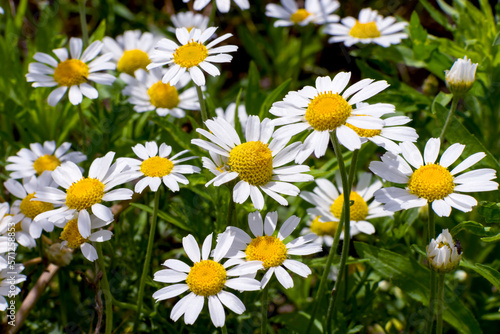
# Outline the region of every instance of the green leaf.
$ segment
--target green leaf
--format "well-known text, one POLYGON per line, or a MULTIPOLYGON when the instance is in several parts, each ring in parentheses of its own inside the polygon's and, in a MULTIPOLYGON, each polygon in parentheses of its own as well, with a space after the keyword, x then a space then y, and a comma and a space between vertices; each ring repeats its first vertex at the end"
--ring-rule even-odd
MULTIPOLYGON (((192 231, 193 230, 175 217, 163 211, 159 210, 158 213, 158 217, 188 232, 192 231)), ((143 204, 135 203, 131 203, 130 205, 137 208, 147 212, 151 214, 153 214, 153 208, 149 206, 143 204)))
POLYGON ((260 99, 260 87, 259 83, 260 81, 260 77, 259 72, 253 60, 250 64, 249 69, 248 82, 245 97, 245 105, 248 115, 259 115, 260 105, 259 101, 260 99))
POLYGON ((477 222, 473 221, 465 221, 455 226, 450 232, 454 237, 457 234, 462 231, 466 231, 469 233, 479 236, 488 236, 491 228, 489 227, 485 227, 481 224, 477 222))
POLYGON ((487 242, 494 242, 500 240, 500 234, 497 234, 497 235, 489 237, 485 237, 481 238, 482 241, 487 242))
POLYGON ((91 44, 93 42, 98 40, 102 40, 105 35, 106 29, 106 20, 102 20, 98 27, 96 28, 94 32, 91 36, 89 40, 89 44, 91 44))
POLYGON ((265 54, 261 49, 261 45, 255 43, 256 38, 252 35, 244 25, 237 26, 237 29, 239 38, 244 47, 247 52, 257 64, 267 72, 270 72, 269 66, 270 63, 267 58, 265 54))
POLYGON ((426 0, 420 0, 420 2, 423 6, 428 12, 433 19, 441 25, 448 30, 452 31, 452 28, 448 22, 448 18, 443 14, 435 8, 426 0))
POLYGON ((489 202, 485 201, 481 201, 479 204, 478 211, 480 215, 484 217, 487 222, 500 222, 500 203, 489 202))
POLYGON ((259 116, 261 120, 267 116, 270 109, 273 103, 275 102, 287 92, 289 86, 292 80, 293 79, 288 79, 276 88, 269 94, 268 94, 261 107, 260 111, 259 116))
POLYGON ((470 262, 464 259, 462 259, 460 263, 460 267, 467 268, 472 270, 479 274, 486 279, 493 285, 498 289, 500 289, 500 273, 496 270, 493 268, 479 263, 475 264, 473 264, 470 262))

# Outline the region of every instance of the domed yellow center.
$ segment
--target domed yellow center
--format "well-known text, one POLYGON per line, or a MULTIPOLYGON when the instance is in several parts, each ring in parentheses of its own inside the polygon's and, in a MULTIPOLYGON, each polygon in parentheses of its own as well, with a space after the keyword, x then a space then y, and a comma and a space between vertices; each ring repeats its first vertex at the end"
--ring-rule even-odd
POLYGON ((140 170, 145 176, 152 177, 162 177, 166 175, 170 174, 174 167, 174 165, 168 158, 164 158, 157 156, 146 159, 141 164, 140 170))
MULTIPOLYGON (((364 199, 355 191, 351 191, 350 196, 350 201, 355 201, 350 207, 350 220, 357 221, 365 220, 368 214, 368 206, 364 199)), ((340 194, 340 195, 334 202, 329 209, 336 218, 340 219, 342 211, 344 199, 344 194, 340 194)))
POLYGON ((273 162, 272 153, 267 144, 264 144, 260 141, 253 141, 238 145, 231 150, 228 161, 231 171, 238 173, 240 178, 252 185, 257 186, 261 186, 266 184, 271 181, 273 169, 273 162))
POLYGON ((59 63, 56 68, 53 76, 55 81, 61 86, 68 86, 79 85, 86 82, 89 75, 89 67, 85 63, 80 60, 76 59, 69 59, 59 63))
POLYGON ((308 10, 302 9, 298 9, 296 12, 291 15, 290 20, 294 23, 296 24, 301 22, 305 20, 305 19, 312 14, 307 11, 308 10))
POLYGON ((174 62, 182 67, 189 68, 196 66, 204 60, 208 55, 208 51, 206 47, 202 44, 198 42, 193 41, 176 49, 173 55, 174 62))
POLYGON ((408 183, 408 189, 410 193, 431 202, 435 200, 442 199, 452 193, 455 186, 453 177, 449 171, 444 167, 437 164, 428 164, 421 167, 412 174, 408 183))
POLYGON ((320 220, 321 216, 319 216, 313 220, 310 228, 312 232, 319 236, 323 236, 328 235, 334 237, 334 236, 339 224, 339 222, 330 221, 328 222, 321 222, 320 220))
POLYGON ((35 193, 31 193, 33 194, 29 194, 21 201, 20 208, 21 212, 27 217, 32 219, 34 218, 41 213, 54 209, 53 204, 39 201, 30 201, 35 197, 35 193))
POLYGON ((61 163, 59 159, 53 155, 43 155, 36 159, 33 164, 33 167, 38 175, 41 175, 45 170, 51 171, 55 170, 61 163))
POLYGON ((119 60, 117 64, 117 71, 124 72, 130 75, 134 75, 134 72, 138 69, 142 69, 146 70, 147 65, 151 62, 147 53, 141 50, 137 49, 128 50, 124 51, 123 55, 119 60))
POLYGON ((175 86, 171 86, 169 83, 165 84, 160 81, 152 85, 148 90, 148 94, 150 98, 151 104, 158 108, 162 108, 171 109, 176 107, 179 103, 179 97, 178 92, 175 86))
POLYGON ((375 135, 380 135, 381 131, 382 130, 372 129, 365 129, 359 128, 350 124, 346 123, 346 126, 350 128, 356 132, 360 137, 368 137, 366 138, 377 136, 375 135))
POLYGON ((215 295, 220 292, 223 288, 227 279, 226 271, 222 265, 212 260, 202 260, 202 261, 195 263, 191 269, 186 279, 186 282, 190 290, 197 295, 206 296, 204 297, 215 295))
POLYGON ((67 247, 74 249, 78 248, 79 247, 89 239, 87 239, 83 238, 79 232, 78 227, 78 220, 76 219, 75 219, 68 221, 64 228, 62 232, 61 231, 60 239, 64 241, 67 241, 67 247))
POLYGON ((245 250, 246 258, 249 261, 255 260, 262 261, 265 269, 278 266, 282 264, 286 260, 287 256, 287 250, 285 244, 276 237, 272 236, 259 236, 253 239, 252 239, 245 250))
POLYGON ((101 202, 104 195, 104 190, 105 186, 102 182, 97 179, 91 178, 82 178, 82 179, 72 184, 67 191, 66 201, 66 205, 71 209, 75 209, 79 211, 90 208, 93 205, 101 202))
POLYGON ((381 36, 381 34, 375 22, 374 21, 366 23, 360 23, 357 19, 355 24, 351 29, 349 33, 350 36, 361 39, 372 38, 376 38, 381 36))
POLYGON ((317 131, 324 131, 328 130, 331 131, 344 124, 350 115, 352 108, 342 96, 329 92, 327 93, 321 93, 314 98, 309 104, 305 114, 305 117, 308 123, 317 131))

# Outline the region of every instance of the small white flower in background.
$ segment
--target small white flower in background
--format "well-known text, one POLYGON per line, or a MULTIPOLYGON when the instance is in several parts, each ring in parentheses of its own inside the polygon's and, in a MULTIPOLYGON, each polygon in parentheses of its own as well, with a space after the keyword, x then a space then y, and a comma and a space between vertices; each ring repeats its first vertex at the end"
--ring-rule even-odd
POLYGON ((202 30, 207 29, 209 21, 209 17, 189 11, 187 12, 182 12, 171 16, 170 18, 175 28, 169 27, 167 29, 170 31, 175 33, 176 28, 187 28, 189 32, 192 28, 196 28, 202 30))
POLYGON ((250 116, 246 124, 245 136, 247 141, 242 143, 236 130, 224 119, 219 117, 205 122, 209 131, 199 128, 195 130, 211 141, 194 139, 190 142, 210 152, 213 162, 207 159, 203 159, 204 166, 213 172, 217 176, 207 183, 206 186, 212 184, 219 186, 230 181, 237 179, 233 194, 234 203, 243 203, 250 197, 255 208, 261 210, 264 206, 264 199, 262 191, 282 205, 288 205, 287 200, 279 194, 294 196, 299 194, 300 188, 288 182, 304 182, 313 180, 312 176, 304 173, 311 169, 305 165, 296 165, 284 166, 295 159, 300 141, 286 146, 290 138, 270 140, 274 130, 271 120, 266 118, 261 123, 258 116, 250 116))
MULTIPOLYGON (((213 0, 214 4, 211 5, 216 5, 217 9, 222 13, 226 13, 229 12, 231 0, 213 0)), ((194 0, 194 7, 193 5, 194 10, 199 11, 201 10, 209 4, 212 0, 194 0)), ((248 0, 233 0, 235 4, 239 6, 241 10, 246 10, 250 8, 250 4, 248 0)), ((184 4, 185 3, 189 2, 189 0, 183 0, 184 4)))
POLYGON ((165 38, 159 41, 155 46, 155 50, 150 57, 152 63, 146 67, 148 70, 165 65, 169 65, 167 70, 162 79, 163 83, 169 83, 174 86, 186 71, 189 73, 194 83, 199 86, 204 86, 206 81, 202 69, 212 76, 220 76, 220 70, 211 63, 223 63, 232 61, 232 56, 226 53, 236 51, 238 47, 234 45, 227 45, 213 48, 214 46, 232 36, 233 35, 229 33, 219 37, 205 45, 205 44, 218 28, 211 27, 204 30, 194 28, 190 31, 186 28, 180 28, 176 29, 176 36, 181 45, 180 46, 175 42, 165 38))
POLYGON ((67 161, 78 163, 86 160, 88 158, 82 153, 78 151, 67 153, 71 146, 71 143, 65 142, 56 149, 55 141, 44 141, 43 146, 39 143, 34 143, 30 144, 30 149, 22 148, 15 156, 11 156, 6 159, 8 163, 5 168, 7 171, 11 171, 10 178, 17 179, 28 177, 36 175, 40 176, 45 171, 53 171, 64 162, 67 161))
POLYGON ((0 14, 4 14, 4 10, 1 6, 0 9, 0 14))
POLYGON ((430 243, 426 248, 427 259, 431 268, 432 269, 440 273, 447 273, 455 270, 458 266, 461 259, 462 252, 461 247, 457 247, 448 229, 445 229, 441 232, 436 239, 432 239, 430 243))
POLYGON ((9 233, 14 233, 14 237, 17 242, 23 247, 32 248, 36 246, 36 242, 34 238, 29 234, 30 226, 30 221, 24 220, 22 215, 14 215, 10 213, 10 205, 7 203, 0 203, 0 235, 6 235, 9 233))
MULTIPOLYGON (((221 117, 225 119, 228 123, 235 127, 235 125, 236 103, 230 103, 224 112, 224 108, 216 108, 215 110, 217 117, 221 117)), ((240 123, 243 133, 246 129, 246 123, 248 119, 248 115, 246 111, 245 105, 241 104, 238 107, 238 119, 240 123)))
POLYGON ((379 15, 377 11, 370 8, 365 8, 360 11, 358 18, 348 17, 341 19, 341 24, 337 23, 330 24, 325 30, 326 33, 334 36, 329 39, 329 43, 343 42, 348 47, 358 43, 366 44, 371 43, 375 43, 384 47, 388 47, 392 44, 399 44, 401 41, 409 36, 405 33, 401 32, 408 23, 406 22, 396 22, 395 17, 384 17, 379 15))
POLYGON ((0 271, 0 311, 5 311, 9 305, 9 303, 5 297, 12 298, 11 295, 18 295, 21 291, 20 287, 14 286, 26 280, 26 275, 19 274, 24 270, 24 266, 21 264, 16 264, 0 271))
POLYGON ((475 75, 478 64, 476 63, 472 63, 470 59, 467 59, 467 55, 462 59, 457 59, 453 65, 450 70, 446 70, 445 73, 446 84, 452 93, 459 96, 464 94, 470 89, 473 84, 475 80, 475 75))
POLYGON ((311 234, 297 238, 285 244, 284 240, 295 230, 301 219, 292 215, 283 224, 275 237, 274 235, 278 221, 278 212, 268 212, 263 221, 260 211, 256 211, 249 214, 248 219, 249 227, 254 237, 253 238, 241 229, 230 225, 225 232, 235 236, 234 242, 228 253, 234 263, 241 264, 247 263, 247 261, 262 261, 264 269, 266 270, 261 282, 262 288, 266 286, 274 274, 282 286, 287 289, 294 286, 293 280, 291 276, 285 269, 285 268, 300 276, 305 277, 311 274, 310 268, 306 265, 296 260, 289 259, 289 255, 309 255, 322 251, 322 246, 316 243, 310 243, 316 238, 316 234, 311 234))
POLYGON ((138 144, 131 148, 140 159, 126 158, 119 158, 117 162, 122 162, 129 166, 131 170, 130 172, 131 181, 141 177, 143 178, 135 185, 135 193, 141 193, 148 185, 153 192, 157 191, 162 182, 172 191, 178 191, 179 187, 178 183, 185 184, 189 183, 187 178, 182 174, 191 174, 200 172, 200 168, 195 166, 179 164, 186 161, 198 158, 197 156, 191 156, 183 158, 178 158, 182 155, 188 152, 188 150, 182 151, 168 158, 172 151, 172 147, 163 143, 158 147, 156 142, 146 142, 146 145, 138 144))
POLYGON ((127 85, 122 91, 122 95, 129 96, 128 102, 134 105, 134 110, 140 113, 155 110, 159 116, 171 115, 173 117, 180 118, 185 116, 185 110, 200 110, 196 88, 192 87, 181 91, 190 81, 190 76, 186 73, 180 78, 176 85, 172 85, 161 81, 163 71, 159 67, 148 71, 140 69, 135 72, 135 76, 131 76, 125 73, 121 73, 120 77, 127 85))
POLYGON ((226 233, 219 239, 215 248, 212 253, 213 260, 209 259, 212 247, 212 234, 208 235, 203 243, 200 257, 200 249, 194 237, 190 235, 183 238, 183 246, 186 254, 193 263, 191 267, 182 261, 174 259, 166 260, 162 265, 169 268, 158 271, 154 274, 154 281, 165 283, 178 283, 160 289, 153 294, 153 298, 157 301, 173 298, 189 290, 189 294, 178 301, 171 311, 170 318, 176 322, 183 314, 186 325, 191 325, 196 321, 204 305, 204 301, 208 298, 208 307, 211 319, 215 327, 223 327, 225 322, 225 314, 223 305, 239 315, 245 311, 245 306, 238 297, 223 288, 229 288, 241 291, 253 291, 260 290, 260 282, 252 278, 238 276, 255 274, 256 271, 262 268, 262 261, 252 261, 229 268, 237 263, 228 259, 224 264, 218 263, 226 256, 235 237, 226 233))
POLYGON ((338 22, 340 18, 339 16, 331 13, 337 10, 340 6, 339 2, 335 0, 306 0, 304 8, 298 8, 297 3, 293 0, 281 0, 282 6, 275 4, 266 4, 266 16, 279 19, 274 24, 275 27, 284 26, 291 26, 296 24, 303 26, 313 23, 319 25, 329 23, 338 22))
POLYGON ((50 55, 42 52, 37 52, 33 57, 37 62, 29 64, 29 72, 26 76, 28 82, 33 82, 32 87, 59 87, 52 91, 48 98, 48 105, 55 106, 69 89, 69 101, 74 105, 79 105, 82 101, 82 94, 90 99, 96 99, 98 96, 98 91, 87 82, 93 82, 105 85, 112 85, 116 78, 113 75, 101 72, 108 70, 114 70, 116 66, 110 60, 113 56, 112 52, 97 57, 103 47, 103 43, 99 41, 93 42, 82 54, 83 44, 81 38, 71 38, 69 42, 70 58, 66 48, 55 49, 51 51, 60 59, 58 61, 50 55))
POLYGON ((376 200, 385 204, 384 208, 389 211, 396 211, 425 206, 432 202, 432 209, 439 216, 450 216, 452 207, 464 212, 469 212, 477 204, 477 200, 471 196, 458 193, 462 192, 473 192, 490 191, 498 189, 498 183, 491 181, 496 178, 496 170, 487 168, 474 170, 457 176, 461 172, 474 165, 487 155, 483 152, 476 153, 468 157, 450 171, 448 169, 461 155, 466 146, 456 143, 450 146, 441 156, 440 161, 436 163, 440 150, 440 138, 431 138, 426 144, 423 156, 414 143, 406 142, 401 143, 402 156, 388 152, 382 156, 382 162, 376 161, 371 162, 369 168, 373 173, 387 181, 406 185, 405 189, 394 187, 379 189, 375 194, 376 200))

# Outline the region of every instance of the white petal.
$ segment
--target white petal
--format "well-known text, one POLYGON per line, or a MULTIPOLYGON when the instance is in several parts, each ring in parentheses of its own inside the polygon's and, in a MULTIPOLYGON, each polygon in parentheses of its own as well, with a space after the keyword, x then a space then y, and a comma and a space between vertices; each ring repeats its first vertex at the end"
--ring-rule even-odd
POLYGON ((284 222, 278 233, 278 237, 281 241, 282 240, 288 237, 295 229, 298 225, 300 221, 300 218, 296 216, 291 216, 284 222))
POLYGON ((153 294, 153 298, 157 301, 168 299, 179 295, 189 289, 187 284, 173 284, 175 285, 168 286, 161 289, 157 291, 153 294))
POLYGON ((424 160, 425 164, 434 163, 436 160, 438 156, 440 148, 440 139, 438 138, 432 138, 427 141, 424 151, 424 160))
POLYGON ((211 319, 215 327, 220 327, 224 326, 225 320, 225 313, 222 304, 216 296, 208 296, 208 306, 211 319))
POLYGON ((287 289, 293 287, 294 285, 292 277, 288 273, 285 269, 280 266, 277 266, 275 269, 275 273, 278 280, 285 289, 287 289))
POLYGON ((241 300, 233 294, 229 292, 222 290, 217 295, 220 301, 228 308, 237 314, 241 314, 245 311, 245 307, 241 300))
POLYGON ((182 241, 184 249, 187 255, 190 259, 194 263, 200 262, 200 250, 198 245, 194 237, 191 234, 185 237, 184 237, 182 241))
POLYGON ((306 277, 311 274, 311 272, 310 268, 306 265, 300 262, 295 260, 288 259, 283 262, 283 264, 286 268, 299 275, 303 277, 306 277))
POLYGON ((207 260, 210 254, 212 243, 212 233, 205 238, 205 239, 202 246, 202 260, 207 260))

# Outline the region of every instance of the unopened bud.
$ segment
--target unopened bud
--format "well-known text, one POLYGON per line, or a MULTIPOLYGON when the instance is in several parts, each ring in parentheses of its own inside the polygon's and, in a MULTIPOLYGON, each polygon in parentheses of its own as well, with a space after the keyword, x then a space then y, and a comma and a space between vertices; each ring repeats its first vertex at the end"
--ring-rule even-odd
POLYGON ((442 273, 451 272, 457 268, 461 259, 461 247, 457 247, 451 236, 447 228, 435 239, 432 239, 426 249, 427 259, 432 270, 442 273))

